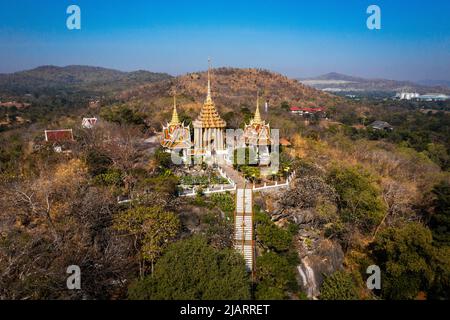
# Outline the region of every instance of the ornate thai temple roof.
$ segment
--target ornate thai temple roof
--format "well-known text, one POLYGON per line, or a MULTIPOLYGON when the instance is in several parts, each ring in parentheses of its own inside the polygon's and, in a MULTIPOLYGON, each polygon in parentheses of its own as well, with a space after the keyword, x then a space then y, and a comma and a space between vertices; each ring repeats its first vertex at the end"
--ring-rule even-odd
POLYGON ((172 118, 170 122, 165 126, 163 126, 161 145, 169 149, 183 149, 190 148, 191 144, 190 131, 189 126, 185 126, 183 122, 182 124, 179 119, 176 107, 176 99, 174 96, 174 102, 172 118))
POLYGON ((220 116, 216 109, 214 102, 212 101, 211 92, 210 66, 208 69, 208 87, 207 96, 203 106, 197 119, 193 123, 194 127, 199 128, 226 128, 226 123, 220 116))
POLYGON ((244 136, 247 143, 254 145, 270 145, 270 125, 263 120, 262 120, 259 108, 259 94, 258 92, 257 100, 257 104, 255 114, 253 118, 248 125, 245 125, 244 132, 244 136))

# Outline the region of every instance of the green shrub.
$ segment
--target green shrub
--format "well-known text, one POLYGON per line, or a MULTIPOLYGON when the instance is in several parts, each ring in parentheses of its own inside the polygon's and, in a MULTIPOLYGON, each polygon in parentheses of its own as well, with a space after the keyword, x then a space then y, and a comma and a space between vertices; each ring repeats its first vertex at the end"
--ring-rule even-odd
POLYGON ((267 214, 259 212, 255 215, 256 229, 256 234, 257 238, 263 246, 271 250, 274 250, 278 252, 284 252, 288 250, 291 246, 293 237, 292 230, 285 230, 276 226, 274 222, 270 220, 267 214))
POLYGON ((329 173, 328 177, 328 181, 335 189, 339 195, 338 204, 342 220, 356 225, 361 231, 370 232, 375 226, 379 224, 386 210, 386 207, 381 197, 380 191, 374 179, 369 173, 358 167, 342 167, 334 166, 329 173))
POLYGON ((257 277, 257 286, 255 295, 256 299, 265 300, 278 300, 287 298, 287 292, 290 291, 292 292, 297 290, 297 284, 295 276, 295 267, 289 263, 288 259, 273 252, 268 252, 263 255, 258 257, 256 263, 257 269, 256 273, 257 277))
POLYGON ((106 173, 100 174, 94 177, 94 183, 98 185, 105 186, 114 186, 118 187, 123 185, 123 178, 122 173, 118 170, 108 170, 106 173))
POLYGON ((227 214, 228 217, 232 217, 234 216, 235 206, 235 196, 229 193, 215 193, 217 194, 212 194, 210 198, 214 206, 216 206, 220 208, 223 212, 227 214))
POLYGON ((330 276, 326 277, 321 287, 320 292, 321 292, 320 297, 321 300, 359 300, 358 290, 354 280, 351 274, 343 271, 338 271, 330 276))
POLYGON ((433 240, 438 244, 450 246, 450 182, 444 181, 435 186, 432 191, 432 196, 434 197, 432 205, 433 205, 433 213, 430 220, 429 225, 432 231, 433 235, 433 240))

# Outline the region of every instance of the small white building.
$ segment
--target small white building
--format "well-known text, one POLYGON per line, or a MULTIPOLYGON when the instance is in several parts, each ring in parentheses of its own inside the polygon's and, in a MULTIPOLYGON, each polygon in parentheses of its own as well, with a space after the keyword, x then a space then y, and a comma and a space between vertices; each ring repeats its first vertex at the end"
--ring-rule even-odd
POLYGON ((422 95, 418 97, 418 100, 423 101, 429 101, 427 102, 436 101, 445 101, 450 99, 450 97, 444 94, 425 94, 427 95, 422 95))
POLYGON ((419 93, 415 92, 414 93, 408 92, 400 92, 402 93, 397 93, 396 97, 401 100, 410 100, 419 98, 419 93))
POLYGON ((82 123, 82 127, 86 129, 92 129, 97 123, 98 119, 94 117, 95 118, 83 118, 82 123))

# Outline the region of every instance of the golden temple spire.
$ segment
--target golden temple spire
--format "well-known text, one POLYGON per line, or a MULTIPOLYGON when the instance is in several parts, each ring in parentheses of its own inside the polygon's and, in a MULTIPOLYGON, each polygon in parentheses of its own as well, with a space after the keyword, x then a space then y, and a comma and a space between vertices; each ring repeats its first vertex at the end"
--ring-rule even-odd
POLYGON ((174 95, 174 99, 173 112, 172 118, 170 122, 170 125, 176 125, 180 124, 180 120, 179 119, 176 107, 176 95, 174 95))
POLYGON ((255 114, 253 121, 254 123, 258 124, 262 123, 262 121, 259 108, 259 91, 258 89, 257 96, 257 104, 255 114))
POLYGON ((222 128, 226 127, 226 122, 222 119, 217 111, 213 101, 211 97, 211 85, 210 70, 211 68, 210 63, 210 59, 208 59, 209 63, 208 72, 208 91, 206 100, 203 106, 197 119, 193 122, 194 126, 198 128, 222 128))

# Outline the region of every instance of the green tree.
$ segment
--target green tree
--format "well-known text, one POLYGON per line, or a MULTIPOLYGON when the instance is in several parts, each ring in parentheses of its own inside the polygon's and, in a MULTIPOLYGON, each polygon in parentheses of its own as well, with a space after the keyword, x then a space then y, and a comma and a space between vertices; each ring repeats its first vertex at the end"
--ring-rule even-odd
POLYGON ((287 230, 280 228, 269 218, 267 214, 260 212, 255 215, 256 229, 256 235, 259 242, 262 245, 267 249, 274 250, 278 252, 284 252, 288 250, 291 246, 293 237, 291 233, 287 230))
POLYGON ((171 156, 171 154, 166 152, 164 149, 160 148, 155 151, 153 158, 155 162, 155 164, 158 169, 160 173, 164 173, 171 168, 173 164, 171 156))
POLYGON ((93 176, 106 173, 110 167, 113 163, 113 161, 106 155, 102 153, 95 149, 91 150, 89 150, 86 155, 86 162, 88 166, 89 173, 93 176))
POLYGON ((433 212, 429 224, 433 234, 433 239, 436 243, 444 245, 450 245, 450 183, 447 181, 443 181, 434 187, 432 191, 434 198, 432 205, 433 207, 433 212))
POLYGON ((280 106, 281 109, 285 111, 290 111, 290 106, 288 102, 287 101, 283 101, 280 106))
POLYGON ((351 274, 343 271, 338 271, 325 278, 324 282, 322 284, 320 291, 321 292, 320 297, 321 300, 358 300, 359 298, 357 287, 353 278, 351 274))
MULTIPOLYGON (((154 268, 154 263, 170 240, 174 239, 178 233, 180 226, 180 222, 178 217, 174 213, 165 211, 159 207, 138 207, 129 210, 123 213, 118 214, 115 219, 115 228, 120 231, 123 231, 134 238, 135 247, 139 247, 142 260, 151 262, 151 269, 153 274, 154 268)), ((143 266, 140 271, 142 275, 143 266)))
POLYGON ((390 299, 415 299, 420 291, 426 291, 429 287, 435 275, 433 262, 435 253, 432 243, 432 238, 431 231, 419 223, 413 222, 406 225, 400 228, 389 228, 378 234, 377 238, 370 246, 371 255, 375 262, 382 269, 382 287, 381 291, 383 298, 390 299))
POLYGON ((432 264, 435 270, 435 275, 433 283, 428 293, 428 299, 450 300, 450 246, 441 246, 435 250, 435 254, 433 258, 432 264))
POLYGON ((94 177, 94 182, 99 185, 106 186, 119 186, 123 185, 123 177, 122 173, 118 170, 111 169, 106 172, 98 175, 94 177))
POLYGON ((100 115, 105 120, 119 124, 143 125, 145 125, 144 119, 142 115, 134 110, 124 105, 109 107, 102 108, 100 115))
POLYGON ((175 243, 168 247, 165 253, 156 264, 154 273, 141 280, 135 281, 129 288, 129 298, 137 300, 238 300, 250 298, 249 278, 246 271, 244 259, 232 249, 219 250, 210 246, 202 236, 195 236, 175 243))
POLYGON ((150 191, 161 195, 165 197, 175 196, 178 190, 178 186, 179 180, 177 176, 171 175, 169 176, 159 176, 143 179, 141 187, 147 191, 150 191))
POLYGON ((21 139, 18 135, 13 135, 10 137, 1 137, 0 140, 0 174, 6 172, 6 171, 17 172, 16 168, 20 162, 19 161, 23 154, 24 149, 22 145, 23 141, 21 139))
POLYGON ((228 193, 220 193, 212 194, 210 198, 213 206, 220 208, 229 218, 234 218, 233 213, 234 215, 235 207, 235 197, 231 194, 227 192, 228 193))
POLYGON ((338 194, 338 204, 343 221, 354 224, 359 227, 362 231, 369 232, 380 222, 384 214, 386 207, 382 200, 379 188, 376 184, 374 179, 370 174, 358 167, 342 167, 334 166, 331 170, 328 176, 328 182, 334 187, 338 194))
POLYGON ((295 267, 289 263, 288 259, 273 252, 268 252, 263 255, 258 257, 256 262, 257 268, 256 274, 257 276, 257 286, 255 295, 256 299, 265 300, 278 300, 287 298, 287 294, 290 290, 292 292, 297 290, 297 284, 295 276, 295 267))
POLYGON ((428 143, 425 153, 431 160, 440 166, 443 170, 447 170, 449 167, 450 161, 450 157, 445 146, 443 144, 435 143, 430 143, 429 145, 428 143))

